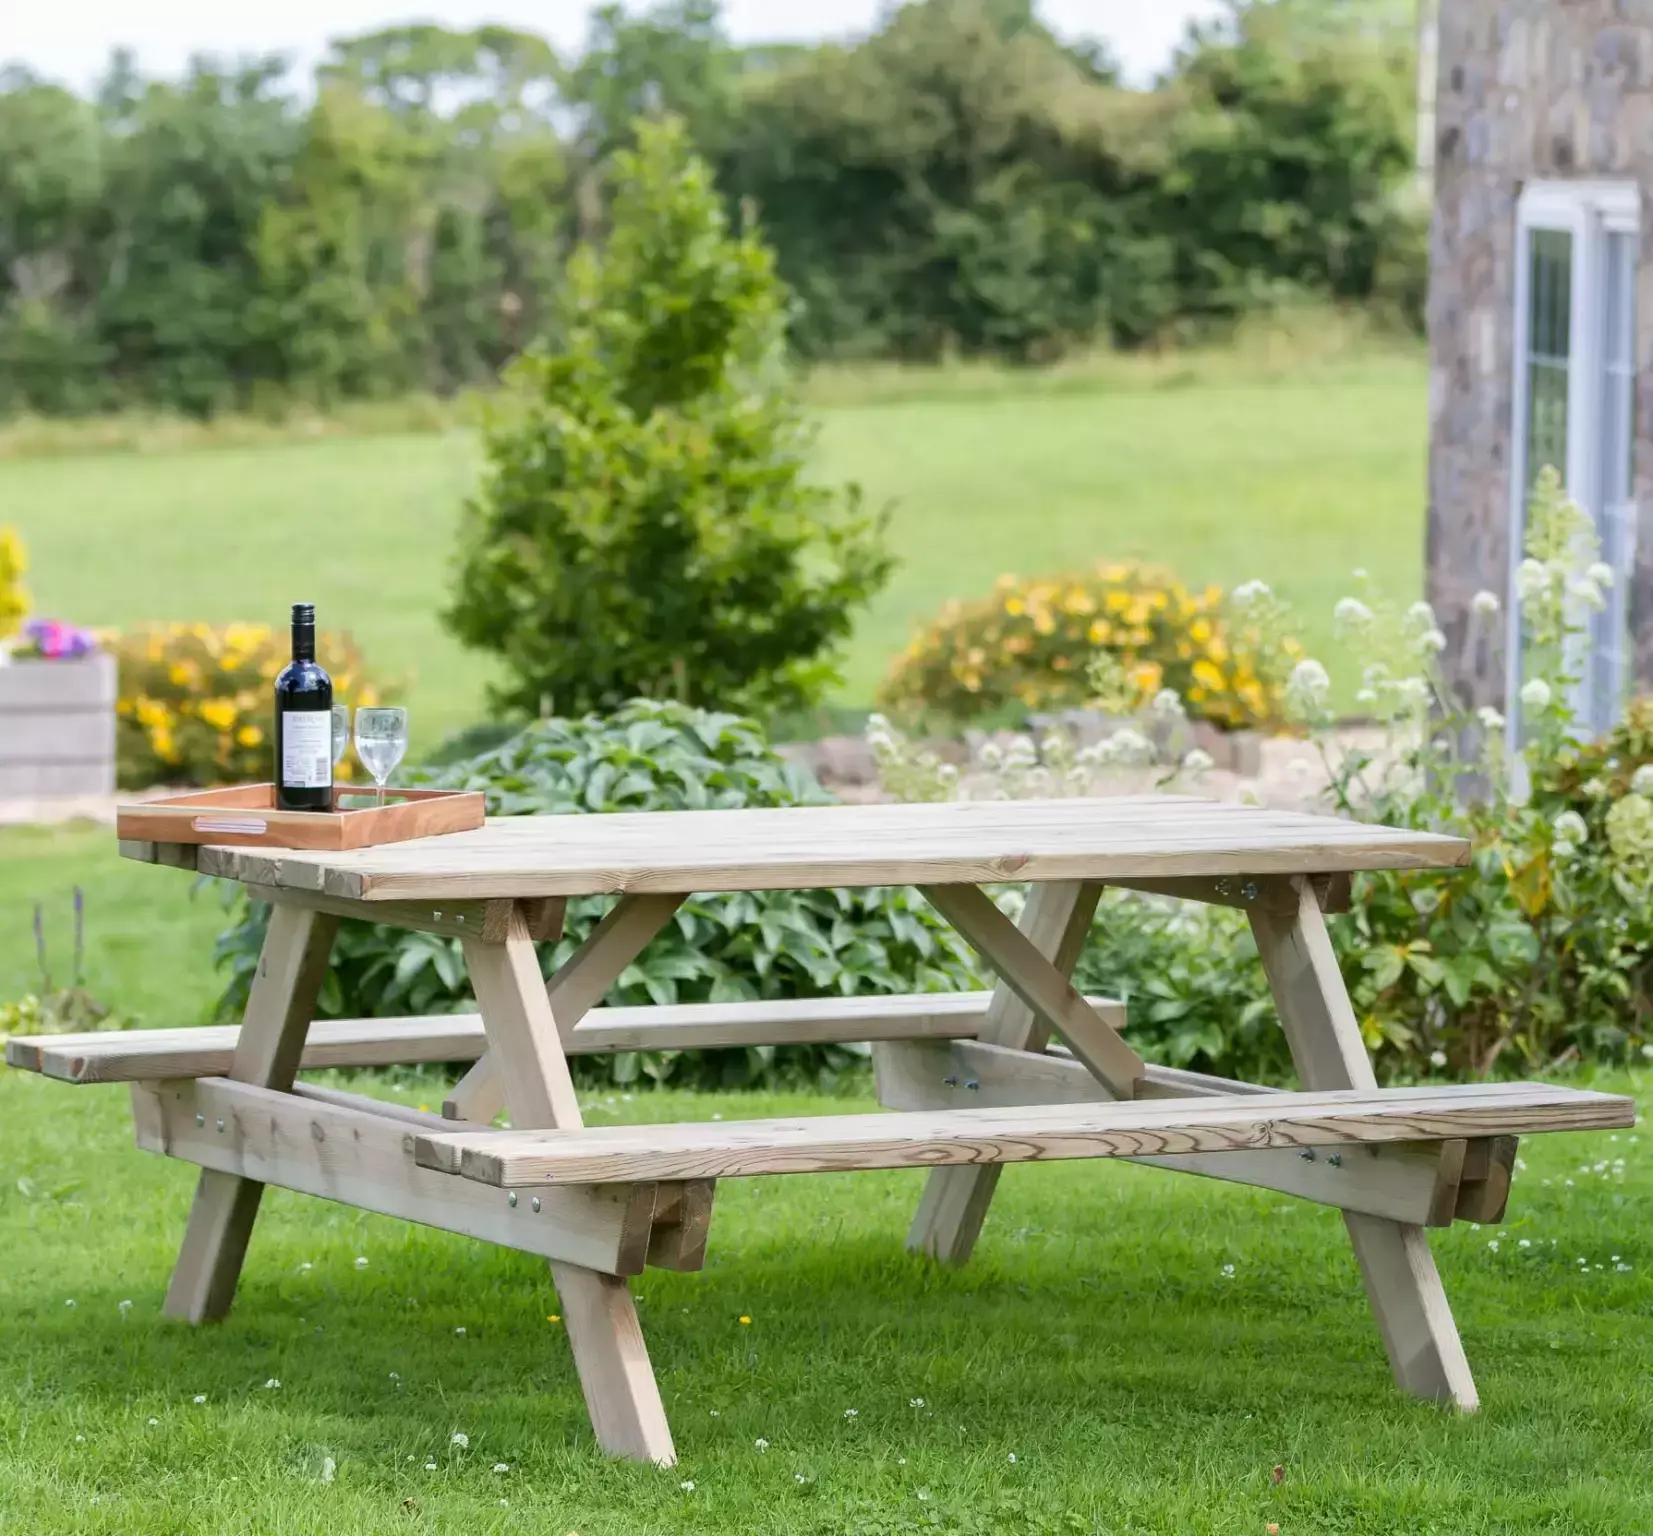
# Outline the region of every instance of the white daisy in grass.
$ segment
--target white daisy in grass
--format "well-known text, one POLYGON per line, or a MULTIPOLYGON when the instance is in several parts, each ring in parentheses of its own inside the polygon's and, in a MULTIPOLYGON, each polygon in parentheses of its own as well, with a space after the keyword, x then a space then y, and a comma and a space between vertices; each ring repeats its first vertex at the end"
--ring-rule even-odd
POLYGON ((430 1460, 425 1463, 425 1470, 430 1471, 437 1471, 437 1464, 434 1460, 430 1460))
POLYGON ((770 1445, 770 1443, 766 1438, 760 1437, 754 1441, 755 1448, 759 1453, 766 1452, 770 1445))
POLYGON ((276 1390, 281 1387, 281 1383, 279 1379, 273 1377, 266 1380, 264 1384, 265 1390, 276 1390))
POLYGON ((463 1432, 456 1431, 451 1435, 450 1444, 461 1449, 468 1449, 470 1444, 468 1435, 463 1432))
POLYGON ((688 1492, 694 1492, 696 1485, 693 1480, 685 1480, 680 1482, 679 1486, 681 1491, 688 1492))
POLYGON ((197 1394, 192 1398, 193 1403, 198 1405, 206 1403, 207 1399, 206 1394, 197 1394))
POLYGON ((369 1266, 369 1259, 365 1256, 357 1256, 352 1263, 357 1270, 363 1270, 369 1266))
POLYGON ((496 1474, 504 1474, 508 1473, 510 1469, 508 1464, 502 1462, 498 1462, 492 1465, 492 1472, 496 1474))

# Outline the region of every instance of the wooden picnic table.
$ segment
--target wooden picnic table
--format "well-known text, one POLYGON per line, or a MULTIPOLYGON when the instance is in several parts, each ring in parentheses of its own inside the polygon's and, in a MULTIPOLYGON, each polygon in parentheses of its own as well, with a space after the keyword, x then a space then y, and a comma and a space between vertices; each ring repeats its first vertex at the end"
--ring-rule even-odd
POLYGON ((1469 846, 1450 837, 1193 799, 1155 797, 869 806, 495 819, 480 830, 344 853, 123 842, 125 856, 241 881, 273 911, 241 1026, 12 1039, 7 1061, 70 1082, 130 1082, 138 1144, 202 1167, 165 1311, 198 1323, 229 1309, 264 1184, 275 1184, 532 1252, 549 1260, 596 1438, 609 1453, 669 1465, 676 1455, 627 1280, 648 1265, 695 1270, 703 1261, 718 1178, 916 1166, 931 1170, 907 1245, 944 1263, 968 1259, 1005 1163, 1109 1156, 1274 1190, 1341 1209, 1397 1383, 1406 1392, 1473 1410, 1477 1394, 1424 1232, 1428 1226, 1502 1219, 1519 1134, 1631 1125, 1629 1099, 1529 1083, 1379 1089, 1335 961, 1323 914, 1344 904, 1352 871, 1463 866, 1469 846), (993 992, 655 1007, 598 1007, 619 976, 694 892, 914 884, 1000 978, 993 992), (1121 1005, 1079 995, 1070 980, 1105 884, 1245 910, 1303 1088, 1294 1093, 1146 1063, 1125 1039, 1121 1005), (583 1129, 567 1058, 586 1051, 871 1040, 883 1114, 583 1129), (480 1014, 403 1020, 311 1021, 342 916, 460 938, 480 1014), (301 1069, 436 1060, 474 1062, 437 1115, 296 1081, 301 1069), (559 938, 567 898, 615 894, 606 916, 547 983, 534 944, 559 938), (1004 915, 983 887, 1015 881, 1031 886, 1019 923, 1004 915))

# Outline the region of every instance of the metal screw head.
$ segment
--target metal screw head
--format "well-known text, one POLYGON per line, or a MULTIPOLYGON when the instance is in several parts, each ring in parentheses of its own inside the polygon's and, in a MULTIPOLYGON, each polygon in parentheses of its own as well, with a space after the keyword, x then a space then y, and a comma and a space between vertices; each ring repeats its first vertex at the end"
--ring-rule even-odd
POLYGON ((195 1116, 195 1122, 198 1127, 204 1127, 205 1123, 205 1118, 204 1113, 198 1112, 195 1116))
POLYGON ((965 1085, 967 1090, 971 1091, 975 1091, 979 1090, 979 1080, 971 1079, 965 1085))
POLYGON ((1342 1164, 1342 1154, 1334 1152, 1327 1157, 1328 1165, 1339 1168, 1342 1164))
POLYGON ((538 1213, 541 1208, 541 1202, 540 1197, 535 1196, 531 1198, 531 1208, 533 1212, 538 1213))
POLYGON ((508 1206, 515 1208, 518 1202, 517 1192, 513 1190, 508 1193, 507 1198, 508 1206))
POLYGON ((221 1133, 224 1131, 224 1121, 221 1117, 216 1120, 216 1130, 221 1133))
POLYGON ((1316 1158, 1316 1154, 1313 1148, 1305 1148, 1300 1151, 1299 1155, 1302 1160, 1313 1162, 1316 1158))
POLYGON ((1217 894, 1226 896, 1232 893, 1233 889, 1232 882, 1226 878, 1218 878, 1214 884, 1214 888, 1217 894))
POLYGON ((1247 882, 1241 889, 1241 896, 1247 902, 1255 901, 1259 893, 1259 889, 1255 883, 1247 882))
POLYGON ((957 1078, 953 1075, 948 1075, 942 1079, 944 1086, 953 1087, 957 1086, 957 1078))

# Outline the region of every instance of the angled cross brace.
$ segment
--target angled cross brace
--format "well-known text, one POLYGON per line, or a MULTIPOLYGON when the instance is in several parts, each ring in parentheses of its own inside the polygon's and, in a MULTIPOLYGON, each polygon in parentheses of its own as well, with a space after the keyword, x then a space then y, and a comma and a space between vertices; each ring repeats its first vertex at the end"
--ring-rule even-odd
MULTIPOLYGON (((621 974, 671 918, 685 898, 680 895, 623 895, 576 951, 544 985, 559 1033, 565 1041, 583 1016, 596 1006, 621 974)), ((506 1093, 489 1051, 480 1057, 443 1100, 444 1118, 484 1124, 491 1122, 505 1105, 506 1093)))
MULTIPOLYGON (((1077 882, 1053 882, 1035 886, 1029 894, 1018 932, 979 890, 972 887, 933 887, 925 895, 977 948, 998 941, 1002 949, 1005 928, 1021 941, 1017 954, 1024 985, 1043 962, 1047 970, 1038 993, 1076 1019, 1074 1003, 1085 1004, 1067 983, 1084 945, 1101 891, 1100 885, 1077 882)), ((907 1248, 951 1265, 966 1263, 978 1238, 1001 1173, 999 1164, 965 1168, 937 1168, 930 1174, 906 1241, 907 1248)), ((986 1043, 1031 1051, 1043 1050, 1053 1022, 1005 976, 995 990, 979 1039, 986 1043)), ((1122 1063, 1121 1081, 1142 1065, 1131 1052, 1131 1060, 1122 1063)), ((1112 1035, 1107 1025, 1098 1020, 1101 1029, 1112 1035)), ((1072 1026, 1081 1033, 1084 1021, 1072 1026)))

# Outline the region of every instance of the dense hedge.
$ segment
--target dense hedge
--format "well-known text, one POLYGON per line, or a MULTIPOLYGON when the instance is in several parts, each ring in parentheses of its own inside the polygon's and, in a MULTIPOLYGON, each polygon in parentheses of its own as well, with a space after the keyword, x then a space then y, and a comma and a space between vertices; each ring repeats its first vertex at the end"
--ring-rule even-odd
POLYGON ((1060 45, 1018 0, 915 0, 857 46, 735 50, 722 39, 714 0, 671 0, 638 17, 599 12, 586 56, 568 68, 541 38, 493 26, 466 33, 413 25, 336 43, 311 90, 298 88, 274 61, 195 65, 182 81, 143 80, 120 58, 90 101, 16 70, 0 73, 0 410, 70 414, 143 403, 202 415, 480 384, 547 326, 569 249, 603 230, 613 159, 640 110, 682 114, 732 207, 757 216, 797 297, 792 336, 802 354, 925 357, 968 351, 1035 360, 1090 340, 1140 341, 1301 293, 1415 309, 1425 262, 1418 229, 1391 195, 1408 164, 1410 61, 1380 35, 1300 22, 1314 7, 1274 0, 1185 49, 1171 78, 1151 92, 1119 89, 1101 50, 1060 45))

